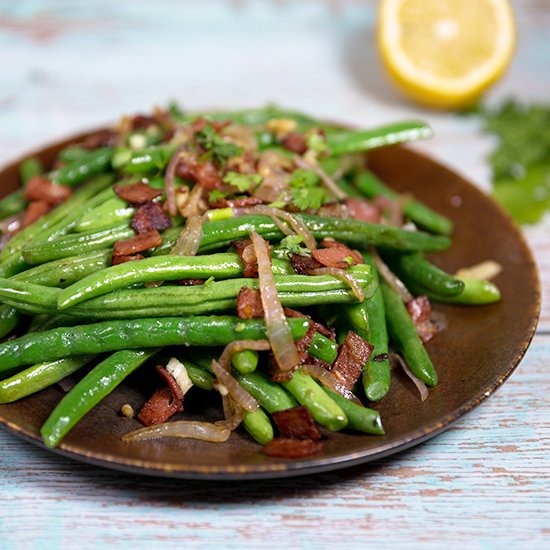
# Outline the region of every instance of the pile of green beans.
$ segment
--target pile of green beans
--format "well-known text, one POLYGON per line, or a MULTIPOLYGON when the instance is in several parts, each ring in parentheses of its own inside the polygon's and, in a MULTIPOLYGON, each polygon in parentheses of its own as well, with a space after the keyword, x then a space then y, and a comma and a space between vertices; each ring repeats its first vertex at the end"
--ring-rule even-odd
MULTIPOLYGON (((262 446, 277 436, 270 415, 300 405, 307 408, 316 422, 329 431, 349 430, 383 436, 385 432, 375 404, 386 397, 391 387, 390 353, 399 352, 413 374, 430 388, 437 384, 437 373, 400 295, 380 274, 376 258, 381 258, 414 295, 425 295, 435 301, 466 305, 490 304, 501 299, 497 286, 488 281, 459 279, 435 266, 427 256, 450 248, 453 222, 415 200, 403 201, 403 215, 420 230, 316 214, 314 208, 295 206, 284 193, 272 206, 288 209, 316 240, 333 239, 360 251, 364 261, 343 271, 311 275, 296 274, 289 259, 296 249, 285 248, 287 230, 276 217, 250 211, 244 215, 231 208, 210 211, 203 224, 198 253, 190 257, 171 254, 187 220, 180 214, 171 217, 172 227, 162 231, 162 245, 146 252, 143 259, 111 266, 114 243, 136 235, 130 223, 139 206, 130 204, 115 194, 113 186, 141 181, 164 191, 167 168, 183 144, 179 131, 201 116, 207 125, 230 120, 256 137, 255 155, 270 152, 292 162, 294 152, 287 150, 279 128, 302 135, 324 174, 338 174, 337 186, 344 195, 367 200, 382 196, 394 201, 400 196, 351 158, 377 148, 431 136, 431 128, 420 122, 405 122, 367 130, 352 131, 297 113, 270 106, 263 109, 195 114, 173 109, 146 130, 140 128, 117 134, 116 144, 90 149, 75 143, 59 152, 54 170, 31 157, 20 165, 21 188, 0 200, 0 220, 20 217, 27 207, 26 185, 34 176, 42 176, 55 184, 74 188, 71 198, 7 240, 0 257, 0 403, 10 403, 52 386, 71 374, 80 380, 60 401, 40 430, 45 446, 55 447, 92 408, 143 365, 164 364, 173 356, 181 362, 193 387, 203 391, 220 390, 212 366, 224 347, 237 340, 265 340, 270 334, 264 319, 242 319, 237 316, 238 295, 243 287, 262 292, 258 278, 245 276, 242 259, 231 247, 233 240, 248 239, 253 231, 271 243, 273 280, 282 307, 305 309, 317 321, 335 327, 336 341, 311 328, 307 316, 286 319, 293 341, 309 337, 307 355, 331 366, 338 359, 341 343, 351 329, 373 347, 353 392, 373 406, 365 407, 325 386, 299 367, 283 382, 271 379, 267 353, 242 349, 232 356, 229 369, 236 380, 261 406, 255 412, 243 411, 243 427, 262 446), (181 279, 200 280, 199 286, 178 286, 181 279)), ((227 160, 214 157, 223 154, 228 143, 207 133, 202 138, 209 148, 201 159, 209 158, 224 177, 227 160)), ((329 188, 320 190, 327 202, 335 201, 329 188)), ((177 177, 175 185, 192 187, 192 183, 177 177)), ((245 187, 232 195, 252 193, 245 187)), ((312 181, 323 180, 314 171, 312 181)), ((300 244, 303 255, 312 254, 300 244)))

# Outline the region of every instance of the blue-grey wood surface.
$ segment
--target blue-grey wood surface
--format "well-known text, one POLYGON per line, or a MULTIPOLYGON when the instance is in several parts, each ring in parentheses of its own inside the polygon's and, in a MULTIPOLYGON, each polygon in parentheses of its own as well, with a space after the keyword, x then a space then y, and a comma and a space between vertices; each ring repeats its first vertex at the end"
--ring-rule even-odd
MULTIPOLYGON (((132 476, 63 459, 0 430, 0 548, 160 548, 175 544, 182 548, 255 548, 267 544, 273 548, 407 547, 424 548, 548 548, 550 535, 549 399, 550 389, 550 219, 525 231, 541 270, 544 300, 540 326, 531 347, 515 374, 495 395, 445 433, 418 447, 375 463, 334 473, 284 480, 233 484, 176 481, 132 476)), ((373 46, 374 2, 346 1, 141 1, 0 0, 0 163, 8 162, 43 143, 114 120, 122 113, 141 111, 175 98, 190 109, 260 105, 270 101, 335 119, 367 126, 413 116, 427 119, 435 128, 436 138, 417 147, 461 172, 483 189, 489 189, 490 173, 485 157, 494 143, 480 135, 476 120, 423 110, 404 101, 384 79, 373 46)), ((543 0, 515 2, 520 44, 512 67, 487 97, 492 102, 511 96, 526 100, 548 100, 550 88, 550 6, 543 0)))

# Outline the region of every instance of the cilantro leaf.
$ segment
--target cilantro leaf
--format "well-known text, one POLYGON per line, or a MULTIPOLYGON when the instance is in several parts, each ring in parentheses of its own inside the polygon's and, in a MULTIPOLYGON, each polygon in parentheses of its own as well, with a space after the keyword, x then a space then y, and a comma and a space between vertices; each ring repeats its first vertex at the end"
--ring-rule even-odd
POLYGON ((242 193, 253 190, 256 186, 260 184, 263 179, 261 175, 257 174, 241 174, 236 172, 228 171, 223 180, 223 181, 235 187, 242 193))
POLYGON ((211 157, 213 161, 219 164, 223 164, 231 157, 237 156, 241 154, 243 149, 234 143, 224 140, 215 130, 210 124, 206 124, 202 130, 198 131, 195 135, 196 142, 206 150, 206 158, 211 157))
POLYGON ((289 235, 282 239, 279 246, 275 248, 273 252, 275 256, 281 259, 288 259, 292 254, 307 255, 311 254, 310 250, 303 246, 304 238, 300 235, 289 235))
POLYGON ((309 170, 302 169, 298 169, 293 172, 291 181, 289 183, 289 193, 295 206, 300 210, 314 209, 315 210, 330 200, 326 190, 320 186, 321 180, 318 174, 309 170))

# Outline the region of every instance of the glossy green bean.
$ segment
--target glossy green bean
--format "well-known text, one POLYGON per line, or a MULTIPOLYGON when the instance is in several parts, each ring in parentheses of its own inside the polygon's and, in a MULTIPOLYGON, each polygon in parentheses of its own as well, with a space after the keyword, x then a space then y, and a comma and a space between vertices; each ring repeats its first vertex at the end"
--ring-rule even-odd
POLYGON ((266 444, 274 438, 274 431, 270 420, 266 413, 260 408, 253 413, 246 411, 243 412, 243 425, 247 431, 253 438, 257 442, 262 445, 266 444))
POLYGON ((437 294, 409 279, 404 280, 411 291, 420 295, 427 295, 432 300, 436 302, 476 306, 493 304, 501 300, 501 292, 496 285, 490 281, 479 279, 470 279, 462 278, 461 281, 464 285, 464 289, 460 294, 453 296, 446 296, 437 294))
POLYGON ((348 428, 364 433, 375 435, 384 435, 384 430, 379 411, 365 407, 347 399, 326 387, 321 386, 327 395, 331 397, 334 401, 344 412, 348 420, 348 428))
POLYGON ((258 355, 258 351, 248 349, 237 352, 232 356, 231 360, 231 364, 233 368, 237 371, 242 374, 250 373, 255 371, 257 367, 259 358, 258 355))
POLYGON ((328 149, 332 155, 339 155, 363 152, 377 148, 431 137, 432 133, 431 128, 424 123, 415 121, 411 122, 401 122, 372 129, 355 131, 351 130, 347 131, 340 131, 327 135, 327 141, 328 149))
MULTIPOLYGON (((75 355, 93 354, 124 349, 158 347, 172 345, 213 346, 225 346, 234 340, 266 338, 265 322, 261 320, 245 320, 230 316, 196 316, 194 317, 178 317, 152 318, 116 321, 107 321, 72 327, 64 327, 43 332, 24 336, 0 344, 0 372, 6 372, 24 365, 53 360, 75 355)), ((293 338, 298 339, 304 336, 309 327, 308 319, 293 318, 288 320, 293 338)))
POLYGON ((464 291, 464 282, 440 269, 429 261, 421 253, 412 253, 410 254, 392 254, 384 256, 390 266, 401 278, 414 281, 435 294, 443 296, 456 296, 460 294, 464 291))
POLYGON ((181 362, 185 367, 188 375, 193 385, 205 390, 212 390, 214 386, 214 381, 215 379, 213 375, 207 371, 201 368, 192 361, 185 357, 181 362))
POLYGON ((3 303, 0 307, 0 338, 3 338, 9 335, 15 328, 18 324, 21 318, 21 313, 16 309, 3 303))
POLYGON ((109 147, 103 147, 91 152, 85 157, 76 159, 65 166, 48 174, 51 180, 63 185, 76 186, 95 176, 99 175, 111 169, 111 160, 113 153, 113 149, 109 147))
POLYGON ((96 366, 69 391, 58 404, 43 425, 40 431, 44 444, 50 448, 56 447, 66 435, 88 412, 115 389, 125 378, 140 366, 158 350, 152 349, 145 350, 125 350, 116 352, 96 366))
POLYGON ((438 377, 432 362, 423 344, 418 335, 416 327, 408 313, 406 308, 401 298, 385 281, 381 281, 380 288, 381 288, 385 307, 386 319, 390 336, 401 352, 406 363, 414 375, 431 387, 437 385, 438 377))
POLYGON ((289 393, 279 384, 273 381, 264 373, 260 371, 256 371, 247 374, 233 373, 240 385, 252 395, 260 404, 265 409, 271 414, 275 412, 288 409, 297 406, 298 404, 294 397, 289 393))
POLYGON ((137 151, 127 148, 119 148, 114 152, 112 160, 113 167, 117 170, 127 174, 138 174, 155 173, 165 168, 177 148, 173 145, 160 145, 153 146, 137 151))
POLYGON ((282 386, 292 394, 300 404, 307 408, 317 423, 332 431, 339 431, 343 429, 347 426, 348 422, 347 416, 342 409, 330 396, 325 393, 312 377, 303 373, 299 368, 289 381, 281 382, 282 386))
POLYGON ((94 208, 82 216, 81 216, 74 230, 79 233, 86 231, 97 231, 112 227, 114 225, 131 219, 135 212, 135 208, 131 206, 124 200, 116 196, 112 196, 102 204, 94 208))
MULTIPOLYGON (((412 200, 406 202, 403 207, 406 217, 425 230, 441 235, 450 235, 453 230, 453 224, 451 220, 437 213, 419 201, 412 200)), ((362 194, 369 198, 373 198, 379 195, 395 200, 399 197, 398 193, 389 188, 373 174, 367 171, 362 171, 355 179, 353 183, 362 194)))
POLYGON ((60 359, 50 362, 41 363, 32 366, 0 382, 0 403, 10 403, 42 390, 60 381, 67 376, 74 373, 92 360, 94 355, 84 355, 80 356, 60 359))
POLYGON ((21 213, 25 208, 27 204, 24 193, 24 189, 19 189, 7 195, 0 200, 0 220, 3 220, 11 216, 21 213))

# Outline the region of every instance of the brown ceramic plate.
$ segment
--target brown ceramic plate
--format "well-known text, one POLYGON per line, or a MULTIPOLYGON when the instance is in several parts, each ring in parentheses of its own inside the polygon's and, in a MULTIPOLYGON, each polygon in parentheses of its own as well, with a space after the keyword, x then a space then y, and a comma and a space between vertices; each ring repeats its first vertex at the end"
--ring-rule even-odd
MULTIPOLYGON (((435 436, 491 395, 511 374, 523 356, 532 338, 539 315, 540 299, 539 282, 534 261, 518 229, 496 204, 455 173, 429 159, 403 147, 393 147, 372 152, 369 159, 372 170, 398 190, 409 192, 455 222, 456 228, 451 249, 433 258, 434 262, 451 272, 489 258, 501 263, 504 269, 495 281, 502 291, 502 302, 484 307, 435 306, 447 318, 448 328, 427 345, 439 373, 440 382, 423 404, 408 379, 396 375, 390 394, 376 406, 380 410, 387 435, 379 437, 347 433, 327 434, 323 453, 300 460, 275 459, 265 456, 246 433, 235 432, 227 443, 217 444, 186 440, 166 440, 127 445, 121 441, 121 435, 137 427, 137 422, 122 418, 118 412, 126 401, 139 407, 145 396, 135 381, 129 380, 86 416, 54 452, 97 465, 150 475, 202 479, 232 479, 282 477, 336 469, 365 462, 398 452, 435 436)), ((39 428, 62 395, 59 388, 53 387, 13 404, 0 406, 0 422, 13 432, 41 446, 39 428)), ((17 187, 17 162, 0 172, 2 195, 17 187)), ((57 144, 36 153, 47 165, 66 142, 57 144)), ((196 403, 189 403, 189 408, 205 408, 196 403)))

